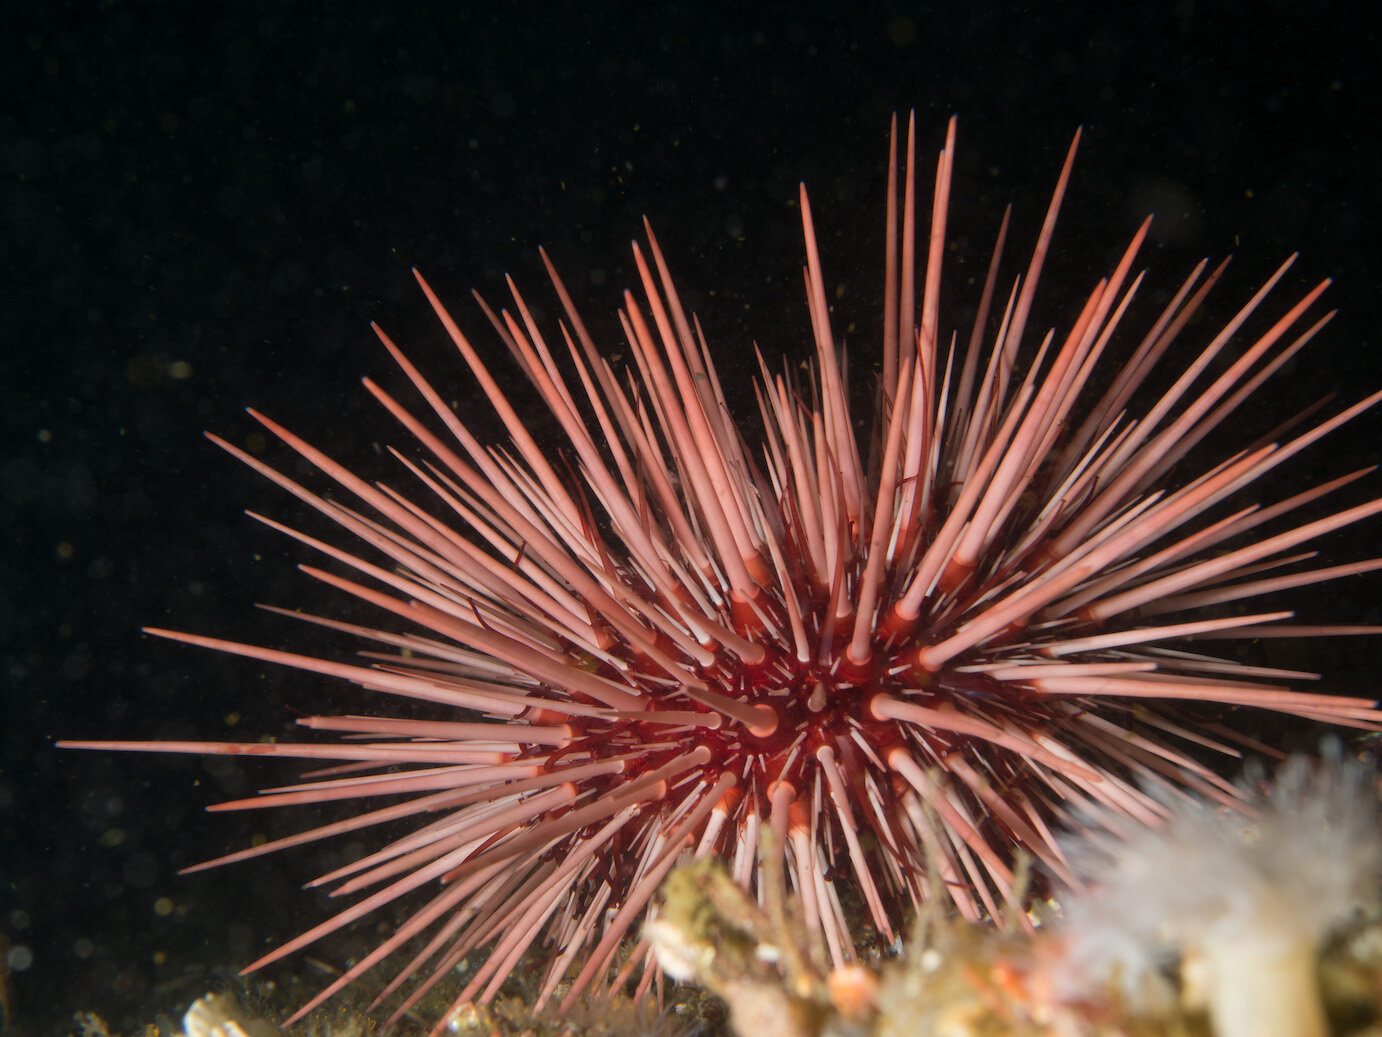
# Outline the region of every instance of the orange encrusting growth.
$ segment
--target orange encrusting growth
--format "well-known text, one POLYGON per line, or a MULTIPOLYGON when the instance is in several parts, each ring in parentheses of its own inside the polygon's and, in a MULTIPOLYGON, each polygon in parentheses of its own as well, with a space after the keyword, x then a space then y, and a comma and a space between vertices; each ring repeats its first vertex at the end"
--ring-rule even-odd
POLYGON ((303 1008, 301 1015, 416 938, 419 951, 379 998, 418 978, 393 1019, 461 961, 489 947, 458 999, 490 999, 531 946, 549 948, 537 1004, 656 979, 646 947, 621 955, 663 877, 683 855, 721 854, 744 887, 754 886, 765 826, 837 969, 856 955, 839 883, 856 888, 872 925, 891 942, 908 911, 940 884, 963 915, 976 920, 1013 896, 1013 853, 1023 847, 1058 876, 1068 873, 1051 831, 1091 806, 1153 823, 1166 812, 1153 788, 1180 785, 1229 804, 1239 793, 1188 749, 1238 750, 1216 707, 1252 707, 1340 725, 1377 728, 1372 701, 1293 690, 1315 676, 1195 653, 1196 639, 1378 632, 1355 626, 1291 626, 1289 610, 1232 611, 1234 602, 1382 568, 1382 559, 1304 570, 1313 540, 1382 511, 1382 497, 1306 521, 1293 516, 1365 474, 1357 471, 1264 507, 1244 494, 1266 474, 1381 399, 1380 392, 1318 423, 1304 417, 1199 471, 1182 471, 1189 451, 1216 432, 1329 318, 1304 324, 1322 283, 1242 348, 1235 343, 1292 261, 1288 260, 1161 394, 1148 399, 1147 382, 1224 270, 1197 266, 1130 353, 1118 345, 1144 275, 1133 271, 1149 225, 1139 226, 1111 275, 1095 285, 1069 329, 1030 342, 1026 326, 1074 162, 1072 142, 1031 260, 1004 300, 997 292, 1006 214, 966 350, 943 328, 939 302, 956 127, 952 119, 940 154, 917 319, 914 126, 908 125, 899 208, 897 126, 892 127, 880 396, 871 436, 857 439, 807 195, 801 194, 814 368, 804 383, 758 362, 763 447, 752 450, 732 420, 701 326, 683 310, 653 231, 633 250, 642 296, 626 291, 618 318, 632 363, 620 371, 596 344, 546 254, 542 255, 566 316, 550 342, 512 281, 513 310, 482 309, 567 440, 562 464, 535 440, 462 330, 420 274, 417 281, 509 435, 503 446, 485 446, 382 330, 378 335, 426 406, 416 413, 369 379, 364 384, 414 439, 421 457, 391 451, 417 484, 411 492, 368 482, 265 416, 250 414, 336 487, 328 497, 213 435, 213 441, 328 518, 355 541, 342 548, 261 518, 336 563, 304 572, 391 615, 378 629, 301 616, 382 646, 357 665, 159 629, 159 636, 310 671, 436 706, 437 721, 362 716, 306 718, 303 725, 343 740, 292 743, 66 742, 86 748, 276 756, 340 764, 219 810, 388 798, 379 808, 201 865, 207 868, 402 819, 417 828, 316 882, 364 898, 250 966, 257 969, 402 898, 421 898, 397 932, 303 1008))

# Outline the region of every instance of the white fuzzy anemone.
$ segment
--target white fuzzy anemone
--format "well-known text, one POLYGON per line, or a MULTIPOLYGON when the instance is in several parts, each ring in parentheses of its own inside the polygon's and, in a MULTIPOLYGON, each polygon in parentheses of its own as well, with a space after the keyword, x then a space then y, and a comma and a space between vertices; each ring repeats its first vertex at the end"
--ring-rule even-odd
POLYGON ((1170 969, 1177 966, 1188 993, 1204 998, 1219 1037, 1317 1037, 1327 1033, 1317 976, 1318 951, 1325 938, 1363 911, 1378 908, 1382 895, 1382 817, 1375 764, 1344 757, 1337 743, 1329 743, 1318 761, 1299 755, 1288 760, 1269 783, 1251 775, 1244 781, 1245 809, 1236 811, 1187 796, 1163 800, 1167 818, 1160 828, 1140 828, 1119 819, 1104 819, 1105 831, 1085 834, 1064 847, 1085 887, 1064 897, 1062 922, 1071 995, 1114 984, 1129 1001, 1148 1007, 1171 993, 1170 969))

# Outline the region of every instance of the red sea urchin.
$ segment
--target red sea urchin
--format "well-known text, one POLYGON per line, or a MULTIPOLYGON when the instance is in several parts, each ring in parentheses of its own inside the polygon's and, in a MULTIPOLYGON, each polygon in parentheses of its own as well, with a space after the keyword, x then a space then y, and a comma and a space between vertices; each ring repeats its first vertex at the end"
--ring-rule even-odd
POLYGON ((1382 567, 1382 560, 1310 569, 1308 542, 1382 510, 1382 498, 1306 521, 1301 510, 1365 474, 1353 472, 1265 506, 1242 499, 1263 476, 1381 399, 1379 392, 1320 423, 1304 417, 1196 472, 1181 462, 1312 338, 1329 316, 1305 324, 1321 283, 1246 347, 1229 348, 1292 262, 1288 260, 1159 396, 1143 387, 1223 272, 1197 265, 1121 364, 1105 356, 1143 280, 1131 270, 1149 227, 1145 222, 1064 335, 1025 341, 1027 319, 1074 159, 1072 143, 1029 266, 1005 299, 995 296, 1005 217, 966 349, 941 328, 938 308, 955 124, 940 154, 918 321, 912 130, 909 126, 899 219, 897 125, 890 155, 881 401, 865 451, 857 438, 804 188, 801 197, 815 366, 804 384, 759 362, 763 446, 751 449, 731 420, 701 329, 682 309, 656 238, 633 248, 644 298, 625 292, 620 320, 634 364, 622 373, 600 352, 544 253, 566 319, 549 340, 511 282, 515 312, 483 310, 569 441, 566 475, 536 443, 461 330, 421 276, 417 280, 511 437, 504 447, 485 447, 382 331, 378 334, 432 414, 424 421, 369 379, 365 384, 424 450, 418 461, 392 451, 416 485, 411 492, 369 483, 263 415, 253 416, 336 487, 337 499, 316 492, 213 435, 213 441, 339 525, 356 546, 342 549, 263 518, 355 575, 304 567, 308 574, 397 618, 377 629, 306 617, 385 647, 364 666, 161 630, 162 636, 327 675, 436 706, 437 720, 340 715, 299 721, 343 740, 305 743, 67 742, 72 747, 307 758, 337 765, 221 810, 389 798, 390 804, 198 866, 210 867, 389 822, 414 821, 415 830, 317 881, 363 899, 252 965, 260 967, 407 895, 426 897, 396 933, 301 1011, 305 1012, 415 938, 422 947, 380 997, 430 968, 399 1012, 472 951, 490 949, 459 998, 489 1000, 531 945, 550 948, 539 1004, 570 977, 564 1001, 652 972, 646 950, 620 955, 663 877, 683 854, 723 854, 742 885, 755 883, 762 826, 773 829, 790 881, 837 964, 855 953, 838 883, 853 885, 872 924, 891 941, 906 909, 942 887, 965 916, 977 919, 1013 893, 1012 856, 1020 847, 1063 875, 1050 827, 1089 805, 1152 821, 1166 809, 1149 788, 1182 786, 1230 802, 1236 789, 1189 755, 1191 745, 1232 752, 1236 735, 1212 722, 1223 707, 1249 706, 1336 724, 1377 727, 1371 701, 1290 690, 1306 674, 1250 666, 1190 650, 1197 639, 1352 633, 1359 627, 1289 627, 1285 610, 1244 614, 1242 600, 1382 567))

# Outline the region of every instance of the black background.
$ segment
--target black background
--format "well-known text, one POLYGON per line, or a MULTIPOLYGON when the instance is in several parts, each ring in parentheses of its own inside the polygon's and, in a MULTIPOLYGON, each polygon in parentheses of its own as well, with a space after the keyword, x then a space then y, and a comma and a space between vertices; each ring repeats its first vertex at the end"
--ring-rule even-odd
MULTIPOLYGON (((204 427, 246 443, 254 427, 238 408, 256 405, 375 473, 380 446, 399 438, 357 384, 361 373, 397 384, 367 325, 376 318, 415 354, 449 398, 469 399, 408 272, 416 264, 485 342, 468 288, 499 298, 508 270, 547 308, 535 247, 548 246, 598 334, 617 348, 616 293, 631 282, 626 243, 649 213, 745 411, 751 340, 772 355, 804 348, 796 182, 810 186, 840 328, 853 321, 856 354, 869 348, 878 306, 883 170, 889 113, 915 106, 926 168, 952 113, 960 114, 949 323, 963 327, 963 280, 981 268, 1004 202, 1016 203, 1015 241, 1027 248, 1074 127, 1087 133, 1033 328, 1065 320, 1147 210, 1159 213, 1146 259, 1167 288, 1202 255, 1238 254, 1219 307, 1243 296, 1295 248, 1304 254, 1287 280, 1293 291, 1329 275, 1340 317, 1265 401, 1288 413, 1335 387, 1350 401, 1382 381, 1379 357, 1378 48, 1367 6, 1311 2, 1116 4, 760 4, 738 15, 708 4, 291 4, 186 5, 112 2, 39 5, 7 20, 0 71, 0 387, 3 391, 0 756, 0 930, 29 966, 12 977, 15 1033, 65 1032, 73 1010, 95 1009, 124 1031, 201 993, 201 969, 244 962, 321 917, 321 905, 295 889, 314 873, 311 854, 185 879, 173 870, 294 822, 251 815, 204 815, 202 806, 270 782, 270 771, 188 759, 57 753, 55 737, 251 737, 285 730, 295 713, 365 708, 349 690, 141 637, 145 622, 284 645, 312 637, 251 608, 253 602, 310 603, 317 594, 292 568, 300 553, 240 514, 246 505, 291 514, 280 496, 198 437, 204 427)), ((1324 668, 1340 691, 1371 694, 1378 648, 1350 640, 1271 657, 1324 668)), ((1376 622, 1376 579, 1306 598, 1321 618, 1376 622)), ((1302 463, 1333 473, 1376 460, 1374 420, 1302 463)), ((1365 556, 1377 525, 1325 542, 1331 559, 1365 556)))

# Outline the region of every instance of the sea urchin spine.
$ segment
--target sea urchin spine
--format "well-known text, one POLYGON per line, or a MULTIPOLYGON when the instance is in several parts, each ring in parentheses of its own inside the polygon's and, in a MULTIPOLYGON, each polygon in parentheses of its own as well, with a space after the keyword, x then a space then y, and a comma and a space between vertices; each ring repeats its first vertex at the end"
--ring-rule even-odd
POLYGON ((1301 510, 1365 474, 1356 471, 1266 506, 1243 501, 1246 488, 1382 398, 1379 392, 1319 423, 1306 416, 1192 474, 1183 462, 1316 334, 1329 315, 1307 322, 1321 283, 1234 356, 1229 349, 1291 264, 1289 259, 1159 396, 1145 386, 1224 270, 1196 266, 1120 367, 1104 361, 1143 280, 1132 268, 1149 226, 1145 222, 1064 335, 1028 342, 1025 329, 1074 158, 1072 143, 1028 268, 1004 300, 996 291, 1006 215, 966 349, 940 330, 939 299, 956 125, 952 120, 939 161, 917 318, 913 128, 909 125, 900 205, 897 125, 891 148, 880 400, 871 437, 860 448, 804 188, 805 285, 817 356, 805 381, 760 366, 761 450, 751 450, 732 421, 700 326, 684 312, 653 232, 633 253, 644 295, 625 293, 619 318, 633 363, 622 371, 598 348, 546 254, 542 255, 566 316, 550 342, 511 281, 514 310, 483 310, 568 440, 565 474, 534 439, 447 310, 419 275, 424 293, 510 435, 505 447, 484 446, 382 330, 379 336, 426 405, 421 418, 372 381, 364 383, 424 451, 420 460, 392 451, 417 485, 409 492, 366 481, 265 416, 250 414, 337 487, 326 497, 213 435, 217 444, 337 524, 358 546, 341 548, 261 518, 337 563, 303 571, 398 618, 378 629, 301 616, 385 647, 358 665, 158 629, 161 636, 344 679, 372 690, 437 704, 438 720, 323 715, 300 723, 343 740, 304 743, 68 742, 79 747, 315 759, 336 767, 218 808, 228 810, 388 798, 391 804, 198 866, 203 869, 402 819, 417 829, 315 882, 363 899, 251 965, 257 969, 405 896, 424 896, 395 934, 303 1009, 303 1013, 415 938, 423 946, 380 996, 429 969, 398 1013, 461 961, 489 947, 459 998, 489 1000, 532 945, 550 948, 539 1004, 568 978, 563 1001, 652 973, 646 948, 620 956, 663 877, 683 855, 723 854, 740 884, 753 887, 765 825, 836 965, 855 955, 842 881, 858 894, 870 923, 891 942, 904 912, 941 887, 966 917, 979 918, 1013 895, 1013 852, 1019 847, 1066 875, 1051 827, 1093 807, 1153 823, 1166 809, 1148 787, 1186 787, 1230 803, 1238 792, 1186 751, 1192 745, 1234 752, 1234 734, 1212 722, 1227 707, 1249 706, 1336 724, 1376 727, 1372 702, 1291 690, 1306 674, 1252 666, 1191 651, 1191 640, 1360 632, 1350 627, 1290 627, 1286 610, 1244 614, 1230 602, 1380 568, 1379 559, 1311 570, 1304 544, 1382 510, 1381 498, 1305 521, 1301 510))

